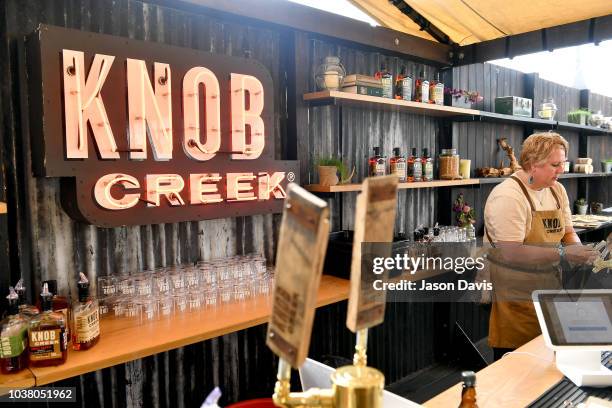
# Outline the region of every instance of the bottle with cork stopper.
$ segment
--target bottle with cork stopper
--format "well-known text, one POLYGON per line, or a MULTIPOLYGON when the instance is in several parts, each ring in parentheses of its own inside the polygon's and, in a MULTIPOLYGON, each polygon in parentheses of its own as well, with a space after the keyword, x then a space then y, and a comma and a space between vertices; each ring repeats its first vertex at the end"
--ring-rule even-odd
POLYGON ((476 374, 472 371, 465 371, 461 373, 463 383, 462 390, 462 395, 461 402, 458 408, 478 408, 476 401, 476 391, 475 387, 476 383, 476 374))

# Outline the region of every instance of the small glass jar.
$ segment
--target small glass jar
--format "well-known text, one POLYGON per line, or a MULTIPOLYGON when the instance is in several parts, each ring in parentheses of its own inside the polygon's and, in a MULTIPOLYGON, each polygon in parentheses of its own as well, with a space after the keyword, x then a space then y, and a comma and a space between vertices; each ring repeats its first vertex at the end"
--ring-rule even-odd
POLYGON ((552 98, 544 98, 539 108, 538 115, 541 119, 554 120, 555 115, 557 111, 557 107, 552 98))
POLYGON ((320 90, 327 90, 336 91, 340 89, 346 75, 346 71, 340 62, 340 58, 335 56, 327 56, 322 64, 318 66, 315 72, 315 79, 317 86, 320 90))
POLYGON ((442 149, 441 153, 439 157, 439 173, 440 179, 452 180, 455 179, 460 179, 461 177, 459 173, 459 156, 455 148, 449 149, 442 149))

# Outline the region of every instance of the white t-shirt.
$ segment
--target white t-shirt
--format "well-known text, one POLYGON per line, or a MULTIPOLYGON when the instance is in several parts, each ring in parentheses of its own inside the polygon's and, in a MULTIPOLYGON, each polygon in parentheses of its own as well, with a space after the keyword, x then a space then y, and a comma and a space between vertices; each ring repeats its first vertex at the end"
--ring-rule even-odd
MULTIPOLYGON (((500 241, 523 242, 529 233, 532 221, 531 208, 528 200, 516 180, 507 179, 495 187, 490 194, 485 205, 484 216, 486 230, 494 242, 500 241)), ((538 191, 533 190, 525 186, 537 211, 557 209, 557 204, 550 187, 538 191)), ((569 201, 565 188, 557 181, 553 187, 560 201, 566 227, 572 225, 569 201)), ((485 239, 488 240, 485 233, 485 239)))

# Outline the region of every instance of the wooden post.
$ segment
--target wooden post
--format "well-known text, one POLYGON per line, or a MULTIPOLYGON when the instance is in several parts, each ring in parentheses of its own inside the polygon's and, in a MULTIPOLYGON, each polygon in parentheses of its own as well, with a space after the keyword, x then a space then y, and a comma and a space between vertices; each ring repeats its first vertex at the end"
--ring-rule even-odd
POLYGON ((346 325, 353 332, 376 326, 384 321, 385 299, 384 292, 375 291, 369 282, 376 276, 371 273, 362 276, 362 242, 392 242, 397 205, 397 192, 398 178, 394 176, 365 178, 362 191, 357 197, 351 270, 351 282, 346 325))
POLYGON ((296 369, 303 364, 308 352, 317 296, 329 234, 329 211, 325 202, 297 185, 290 184, 287 193, 279 237, 275 271, 275 284, 272 307, 272 313, 268 327, 266 344, 276 354, 296 369))

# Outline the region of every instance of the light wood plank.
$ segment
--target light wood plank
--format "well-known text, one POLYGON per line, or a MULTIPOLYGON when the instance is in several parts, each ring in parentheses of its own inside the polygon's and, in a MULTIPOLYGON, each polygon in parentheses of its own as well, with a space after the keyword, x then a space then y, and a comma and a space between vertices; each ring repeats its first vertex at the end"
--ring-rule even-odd
MULTIPOLYGON (((516 351, 530 354, 510 354, 477 373, 476 389, 477 393, 477 403, 480 408, 490 407, 494 408, 503 407, 525 407, 538 398, 557 382, 561 380, 563 376, 556 368, 554 361, 554 353, 544 343, 541 335, 530 342, 521 347, 516 351)), ((457 384, 425 403, 425 407, 434 408, 438 407, 443 408, 458 406, 461 399, 461 384, 457 384)))
MULTIPOLYGON (((472 185, 476 185, 480 183, 479 179, 473 178, 475 179, 455 180, 436 180, 428 182, 398 183, 398 189, 410 189, 433 188, 453 186, 472 185)), ((363 185, 359 184, 341 184, 333 186, 326 186, 314 184, 304 186, 305 189, 312 192, 326 193, 347 192, 354 192, 361 191, 363 185)))
POLYGON ((429 116, 446 117, 466 115, 470 116, 479 114, 479 110, 461 108, 401 100, 372 96, 336 91, 319 91, 321 92, 308 93, 303 95, 304 100, 310 102, 319 102, 323 103, 330 102, 339 102, 344 105, 351 104, 375 108, 399 110, 417 114, 421 114, 429 116))
POLYGON ((3 202, 0 202, 0 214, 6 214, 7 212, 7 204, 3 202))
MULTIPOLYGON (((55 367, 31 368, 36 380, 36 385, 42 385, 126 362, 220 336, 268 322, 271 309, 271 296, 258 296, 241 303, 232 303, 214 308, 203 309, 199 312, 186 312, 172 318, 136 326, 132 321, 125 319, 109 319, 101 321, 101 337, 99 343, 91 350, 80 352, 70 351, 66 364, 55 367)), ((331 276, 324 275, 321 280, 317 301, 317 308, 322 306, 348 299, 349 281, 331 276)))
POLYGON ((35 378, 32 372, 28 369, 26 369, 14 374, 4 374, 0 373, 0 395, 7 394, 10 389, 16 389, 33 387, 35 384, 35 378))

